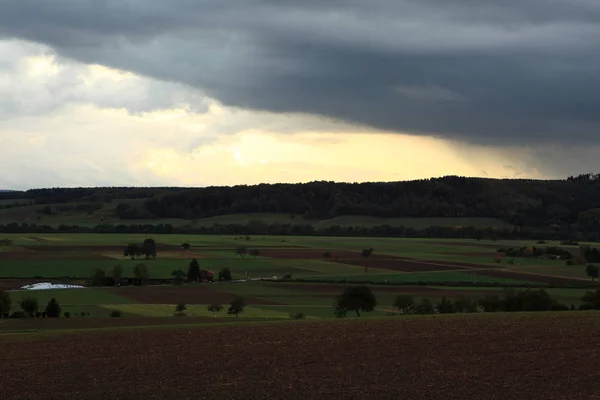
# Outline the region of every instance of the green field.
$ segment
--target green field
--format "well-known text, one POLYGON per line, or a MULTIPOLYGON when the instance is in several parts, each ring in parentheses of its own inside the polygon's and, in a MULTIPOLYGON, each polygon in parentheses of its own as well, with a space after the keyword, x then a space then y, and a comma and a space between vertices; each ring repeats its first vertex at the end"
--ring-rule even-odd
MULTIPOLYGON (((398 294, 408 294, 417 299, 426 298, 436 302, 444 298, 469 297, 475 300, 489 293, 501 294, 506 286, 541 287, 557 284, 557 278, 562 277, 558 287, 547 289, 550 294, 564 304, 577 306, 590 283, 585 273, 585 266, 567 266, 564 262, 534 259, 518 259, 516 264, 509 264, 507 256, 498 264, 494 262, 497 247, 532 246, 535 242, 467 240, 335 237, 252 236, 249 240, 230 235, 56 234, 1 234, 0 239, 11 239, 14 245, 2 247, 0 254, 0 283, 6 288, 14 279, 37 281, 54 278, 67 282, 87 284, 94 268, 104 269, 108 275, 115 265, 123 266, 125 277, 132 277, 133 266, 142 263, 148 267, 151 279, 172 280, 171 271, 178 269, 186 271, 192 257, 197 260, 201 268, 216 272, 228 267, 239 283, 191 284, 117 288, 97 288, 31 291, 11 291, 14 309, 25 295, 38 298, 41 310, 52 296, 59 301, 63 310, 79 316, 83 311, 87 318, 108 317, 113 309, 121 310, 124 317, 167 317, 173 315, 178 301, 187 304, 186 316, 198 318, 213 318, 206 308, 209 303, 225 304, 236 295, 244 297, 250 304, 239 320, 288 320, 290 313, 302 313, 308 318, 333 318, 333 302, 348 282, 367 282, 379 302, 375 311, 365 315, 371 317, 384 316, 394 312, 393 301, 398 294), (131 259, 122 256, 122 251, 128 243, 139 243, 151 236, 158 245, 157 259, 131 259), (234 252, 241 245, 262 251, 260 256, 242 258, 234 252), (369 258, 361 257, 360 251, 367 246, 374 248, 374 255, 369 258), (180 249, 180 243, 190 243, 190 250, 180 249), (280 280, 286 275, 286 282, 271 281, 274 277, 280 280), (332 253, 330 258, 322 257, 325 251, 332 253), (455 270, 435 270, 440 267, 451 268, 455 270)), ((217 318, 231 319, 224 310, 217 318)))

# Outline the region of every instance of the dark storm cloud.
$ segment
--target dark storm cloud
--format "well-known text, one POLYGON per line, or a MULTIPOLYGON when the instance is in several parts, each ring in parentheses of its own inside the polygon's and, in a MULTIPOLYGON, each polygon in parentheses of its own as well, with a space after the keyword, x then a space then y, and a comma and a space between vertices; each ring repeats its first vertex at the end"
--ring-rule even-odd
POLYGON ((281 112, 308 112, 393 131, 432 134, 479 143, 522 143, 538 141, 595 141, 600 127, 600 4, 597 0, 462 0, 450 2, 443 0, 400 1, 318 0, 210 1, 107 0, 5 1, 0 1, 0 35, 43 42, 55 48, 59 54, 87 62, 96 62, 165 80, 189 84, 230 105, 281 112))

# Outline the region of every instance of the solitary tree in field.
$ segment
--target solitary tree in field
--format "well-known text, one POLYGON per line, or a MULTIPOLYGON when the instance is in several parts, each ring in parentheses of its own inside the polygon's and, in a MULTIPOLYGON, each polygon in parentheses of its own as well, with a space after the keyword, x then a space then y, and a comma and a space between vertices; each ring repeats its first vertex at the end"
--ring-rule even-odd
POLYGON ((33 317, 38 310, 39 306, 39 304, 37 298, 31 297, 26 297, 21 300, 19 304, 24 313, 25 313, 31 317, 33 317))
POLYGON ((220 312, 223 308, 223 306, 219 304, 211 304, 207 306, 207 310, 215 315, 220 312))
POLYGON ((231 315, 235 315, 237 318, 241 312, 242 314, 246 305, 245 301, 243 297, 237 296, 230 304, 229 308, 228 309, 228 314, 231 315))
POLYGON ((600 267, 596 266, 598 265, 589 264, 586 268, 586 273, 589 278, 590 276, 593 282, 594 280, 594 279, 599 277, 600 271, 600 267))
POLYGON ((9 293, 3 290, 0 290, 0 318, 2 318, 4 314, 6 314, 10 313, 12 301, 9 293))
POLYGON ((189 263, 187 275, 188 280, 192 281, 193 282, 197 282, 199 278, 200 272, 200 268, 198 263, 196 259, 194 259, 189 263))
POLYGON ((409 295, 399 295, 395 298, 393 306, 401 313, 404 314, 410 314, 413 310, 415 303, 413 297, 409 295))
POLYGON ((144 264, 137 264, 133 269, 133 274, 135 279, 139 280, 142 285, 146 283, 149 278, 150 274, 149 275, 148 267, 144 264))
POLYGON ((93 286, 102 286, 105 284, 106 280, 106 274, 104 270, 100 268, 97 268, 92 271, 91 284, 93 286))
POLYGON ((49 302, 47 304, 45 309, 46 315, 49 318, 56 318, 60 317, 61 313, 61 308, 58 302, 55 298, 51 298, 49 302))
POLYGON ((152 258, 156 258, 157 254, 157 247, 155 241, 151 238, 147 238, 149 239, 145 239, 142 245, 142 253, 145 255, 146 259, 152 258))
POLYGON ((373 311, 377 304, 376 298, 369 287, 363 285, 361 286, 348 287, 336 300, 334 306, 336 310, 354 311, 360 318, 360 311, 369 312, 373 311))

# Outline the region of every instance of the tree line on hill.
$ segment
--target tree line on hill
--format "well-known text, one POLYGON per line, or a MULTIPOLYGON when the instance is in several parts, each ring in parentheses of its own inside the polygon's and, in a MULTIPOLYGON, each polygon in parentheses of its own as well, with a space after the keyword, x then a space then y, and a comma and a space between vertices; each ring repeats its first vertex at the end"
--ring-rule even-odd
MULTIPOLYGON (((20 310, 13 310, 12 300, 9 292, 0 290, 0 318, 22 318, 26 317, 35 318, 57 318, 61 316, 61 307, 58 301, 54 297, 50 299, 41 312, 40 307, 38 299, 35 297, 28 296, 21 299, 18 304, 20 310)), ((71 312, 65 311, 63 316, 67 318, 71 317, 71 312)), ((89 316, 89 313, 81 312, 79 316, 89 316)))
POLYGON ((460 177, 456 176, 399 182, 339 183, 322 181, 297 184, 268 184, 197 188, 72 188, 38 189, 22 192, 0 193, 0 200, 26 198, 34 200, 36 204, 47 204, 73 202, 102 204, 119 199, 147 199, 141 209, 133 208, 124 203, 116 208, 117 215, 122 219, 153 218, 174 218, 195 219, 229 214, 252 213, 281 213, 293 215, 305 220, 324 219, 342 215, 360 215, 384 217, 492 217, 502 219, 521 229, 526 227, 590 234, 600 231, 600 174, 584 174, 561 180, 497 179, 460 177))
MULTIPOLYGON (((397 295, 392 305, 399 313, 407 315, 412 314, 435 314, 489 312, 549 311, 563 311, 576 309, 574 305, 567 306, 554 298, 543 289, 534 289, 516 290, 507 288, 500 294, 487 294, 476 300, 466 296, 460 296, 453 300, 443 297, 434 304, 429 298, 422 298, 418 303, 411 295, 397 295)), ((354 312, 359 317, 361 312, 373 312, 378 304, 376 297, 368 286, 348 286, 334 301, 334 315, 339 318, 346 317, 348 312, 354 312)), ((578 310, 600 310, 600 289, 593 291, 588 291, 582 297, 578 310)))

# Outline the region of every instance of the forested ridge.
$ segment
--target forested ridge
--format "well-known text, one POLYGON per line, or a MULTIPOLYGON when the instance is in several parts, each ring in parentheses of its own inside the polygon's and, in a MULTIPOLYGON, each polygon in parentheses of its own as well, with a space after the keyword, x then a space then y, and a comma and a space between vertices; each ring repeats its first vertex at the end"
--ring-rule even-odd
POLYGON ((20 192, 0 193, 0 199, 20 198, 33 199, 37 205, 69 202, 102 203, 117 199, 145 199, 142 209, 133 209, 124 204, 116 209, 121 219, 144 218, 173 218, 196 219, 220 215, 246 213, 287 213, 303 216, 307 219, 323 219, 343 215, 360 215, 386 217, 493 217, 507 221, 516 226, 578 231, 587 233, 600 231, 600 174, 586 174, 561 180, 499 179, 473 178, 453 176, 420 180, 396 182, 342 183, 322 181, 298 184, 268 184, 197 188, 69 188, 37 189, 20 192))

